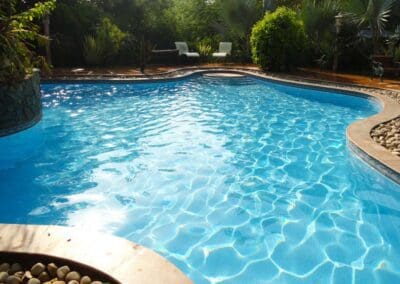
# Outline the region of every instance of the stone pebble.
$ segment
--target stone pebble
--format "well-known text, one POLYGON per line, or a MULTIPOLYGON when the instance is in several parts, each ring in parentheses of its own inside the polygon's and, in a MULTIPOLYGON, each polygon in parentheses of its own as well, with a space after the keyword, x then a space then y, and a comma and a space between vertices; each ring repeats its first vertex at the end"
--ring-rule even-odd
POLYGON ((88 276, 83 276, 80 281, 80 284, 91 284, 92 282, 91 278, 88 276))
POLYGON ((4 263, 0 264, 0 272, 8 272, 8 271, 10 268, 10 264, 8 263, 4 263))
POLYGON ((27 283, 28 284, 41 284, 41 281, 39 279, 35 278, 31 278, 27 283))
POLYGON ((69 266, 63 266, 59 268, 58 268, 56 273, 58 278, 62 280, 64 280, 66 276, 70 271, 70 270, 69 266))
POLYGON ((0 263, 0 284, 24 284, 22 283, 31 284, 104 284, 100 281, 93 281, 88 275, 82 276, 78 271, 71 271, 68 266, 62 266, 58 268, 57 264, 51 263, 45 265, 39 262, 32 266, 30 270, 25 271, 20 263, 14 263, 11 265, 8 263, 0 263))
POLYGON ((30 271, 32 275, 36 277, 37 276, 38 276, 43 272, 45 271, 46 267, 45 265, 39 262, 39 263, 34 264, 31 269, 30 271))
POLYGON ((3 282, 5 282, 9 275, 6 271, 1 271, 0 274, 0 283, 3 282))
POLYGON ((22 264, 17 263, 13 263, 10 268, 8 272, 9 274, 13 274, 17 272, 22 271, 23 269, 21 265, 22 264))
POLYGON ((15 275, 11 275, 9 276, 8 276, 5 282, 7 284, 18 284, 22 283, 22 280, 16 276, 15 275))
POLYGON ((394 119, 380 124, 373 129, 370 134, 372 139, 379 144, 387 149, 393 154, 400 157, 400 116, 394 119))
POLYGON ((75 271, 72 271, 68 273, 65 277, 65 281, 68 282, 72 280, 79 281, 81 277, 79 273, 75 271))

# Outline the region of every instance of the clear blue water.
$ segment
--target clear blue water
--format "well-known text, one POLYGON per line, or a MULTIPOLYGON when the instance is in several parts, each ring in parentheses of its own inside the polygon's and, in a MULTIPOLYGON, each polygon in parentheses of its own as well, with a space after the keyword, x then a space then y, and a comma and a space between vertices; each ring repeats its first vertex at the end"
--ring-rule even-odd
POLYGON ((249 78, 222 80, 196 77, 178 82, 139 84, 42 84, 44 115, 42 122, 27 131, 0 139, 0 222, 66 225, 109 232, 152 248, 169 259, 197 283, 400 283, 400 186, 382 176, 357 159, 346 148, 345 129, 350 123, 378 112, 376 104, 363 98, 280 85, 249 78))

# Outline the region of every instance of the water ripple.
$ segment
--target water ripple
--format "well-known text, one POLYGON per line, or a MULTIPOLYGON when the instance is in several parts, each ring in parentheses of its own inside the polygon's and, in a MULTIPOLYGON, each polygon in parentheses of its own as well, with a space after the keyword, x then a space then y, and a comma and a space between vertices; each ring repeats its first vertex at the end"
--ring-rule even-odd
MULTIPOLYGON (((0 170, 0 192, 6 202, 0 207, 0 222, 70 225, 101 230, 121 236, 155 249, 175 263, 197 283, 395 283, 400 281, 400 188, 364 165, 346 150, 345 129, 352 121, 371 115, 377 111, 373 104, 364 99, 264 82, 248 78, 229 80, 195 78, 178 82, 146 84, 46 84, 42 86, 45 119, 23 135, 33 133, 29 141, 40 141, 33 136, 41 136, 40 151, 19 155, 10 150, 17 145, 13 138, 1 139, 2 149, 13 153, 8 165, 0 170)), ((30 143, 17 143, 22 152, 28 153, 30 143)))

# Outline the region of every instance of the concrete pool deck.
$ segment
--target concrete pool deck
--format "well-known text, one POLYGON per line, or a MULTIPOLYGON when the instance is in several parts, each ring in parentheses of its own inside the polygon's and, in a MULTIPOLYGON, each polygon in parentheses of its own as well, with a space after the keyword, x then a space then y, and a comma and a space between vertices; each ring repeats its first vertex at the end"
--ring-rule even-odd
POLYGON ((149 284, 167 284, 180 283, 185 284, 192 283, 180 270, 167 260, 149 249, 124 239, 101 233, 95 232, 85 232, 72 228, 55 226, 22 225, 8 224, 0 224, 0 252, 15 252, 27 254, 34 254, 47 255, 65 259, 89 266, 101 271, 115 279, 122 284, 132 284, 136 283, 149 284))

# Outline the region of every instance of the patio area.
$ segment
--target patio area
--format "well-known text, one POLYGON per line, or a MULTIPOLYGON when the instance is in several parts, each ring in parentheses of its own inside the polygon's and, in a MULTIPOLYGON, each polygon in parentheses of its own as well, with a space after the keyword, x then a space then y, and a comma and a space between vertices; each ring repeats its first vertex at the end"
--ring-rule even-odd
MULTIPOLYGON (((180 70, 189 69, 211 69, 215 68, 234 69, 243 69, 257 72, 261 72, 260 68, 254 64, 222 63, 206 63, 208 64, 171 66, 163 65, 155 65, 147 66, 144 73, 140 73, 140 68, 136 67, 126 67, 92 68, 88 67, 82 68, 78 67, 72 68, 55 68, 50 76, 46 78, 73 77, 97 77, 101 76, 112 77, 136 77, 140 78, 145 77, 159 76, 180 70)), ((268 75, 301 79, 302 78, 309 80, 324 81, 332 83, 340 83, 348 85, 357 85, 365 87, 376 88, 394 91, 400 90, 400 78, 385 78, 381 81, 377 78, 371 79, 370 76, 360 74, 342 73, 337 73, 327 70, 321 70, 314 68, 299 68, 298 70, 288 73, 277 73, 267 72, 268 75)))

